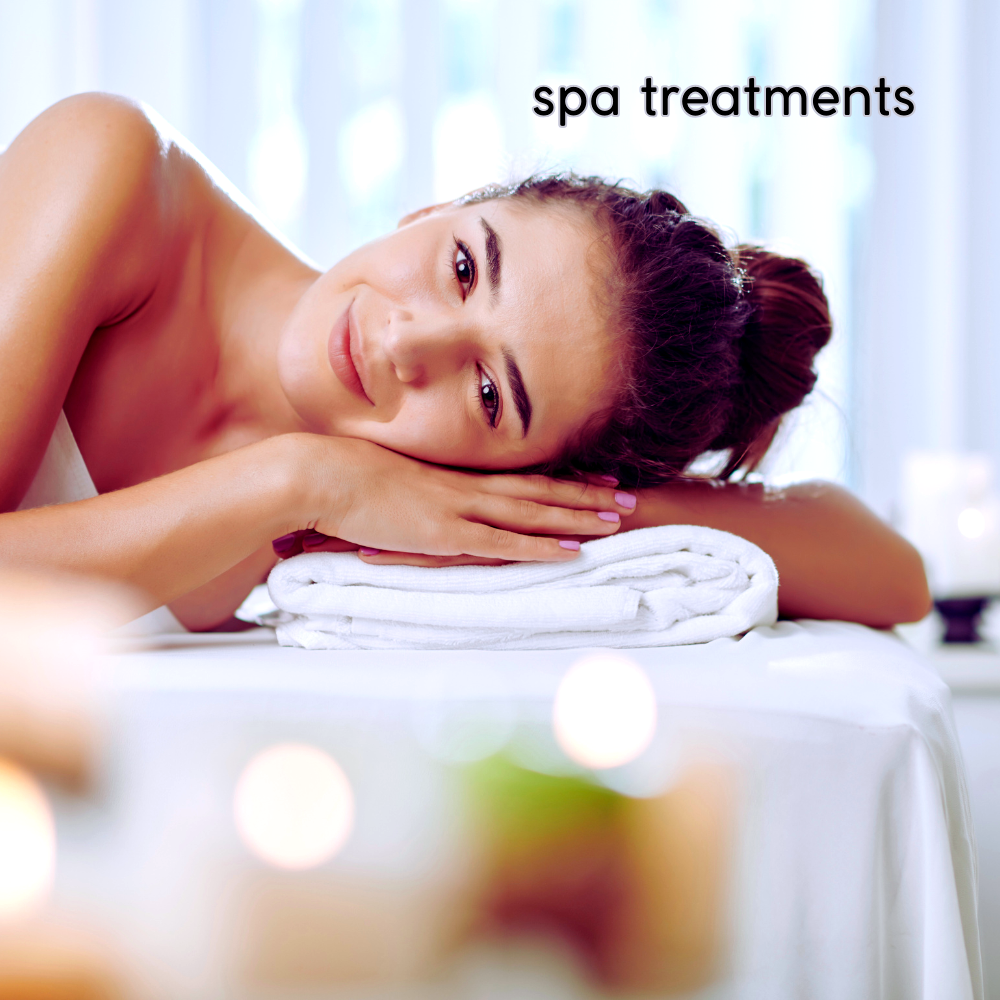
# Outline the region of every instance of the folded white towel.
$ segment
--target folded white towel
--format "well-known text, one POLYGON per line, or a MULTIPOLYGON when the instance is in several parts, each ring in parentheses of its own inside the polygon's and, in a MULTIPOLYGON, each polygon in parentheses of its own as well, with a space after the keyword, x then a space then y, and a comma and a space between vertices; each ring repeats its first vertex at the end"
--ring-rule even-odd
POLYGON ((280 644, 333 649, 552 649, 582 646, 626 647, 659 646, 706 642, 774 622, 777 615, 777 574, 771 558, 754 544, 728 533, 699 526, 672 525, 625 532, 582 544, 579 558, 565 563, 517 563, 496 567, 467 566, 436 568, 368 565, 351 553, 307 553, 277 564, 267 585, 274 604, 284 613, 276 631, 280 644))

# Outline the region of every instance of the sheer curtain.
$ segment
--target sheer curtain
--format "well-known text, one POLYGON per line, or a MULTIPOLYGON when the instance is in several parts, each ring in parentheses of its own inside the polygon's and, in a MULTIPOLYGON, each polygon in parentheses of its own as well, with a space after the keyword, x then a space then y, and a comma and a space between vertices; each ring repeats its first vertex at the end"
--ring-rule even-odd
POLYGON ((997 311, 1000 257, 994 237, 1000 227, 1000 108, 995 97, 1000 89, 1000 6, 991 0, 879 0, 874 59, 879 72, 912 86, 918 107, 912 118, 888 119, 871 127, 876 175, 865 226, 856 256, 858 283, 855 368, 858 477, 866 497, 880 512, 891 515, 896 501, 902 456, 911 448, 984 451, 1000 466, 1000 322, 997 311))
POLYGON ((104 0, 0 0, 0 145, 47 105, 73 91, 103 88, 146 100, 190 138, 302 249, 323 266, 390 227, 405 212, 489 181, 558 165, 668 187, 739 240, 758 240, 806 257, 823 273, 836 318, 835 342, 821 355, 819 392, 792 423, 767 471, 775 479, 817 475, 850 483, 883 513, 891 511, 901 454, 916 443, 1000 449, 992 236, 1000 211, 995 185, 998 133, 989 94, 996 92, 997 5, 986 0, 850 0, 826 6, 779 0, 749 4, 732 0, 632 0, 613 7, 591 0, 178 0, 168 3, 104 0), (804 86, 875 84, 879 75, 914 88, 917 112, 908 118, 863 117, 645 117, 640 87, 647 75, 656 84, 740 85, 752 74, 762 83, 804 86), (532 115, 536 85, 620 86, 620 116, 581 115, 560 129, 557 118, 532 115))

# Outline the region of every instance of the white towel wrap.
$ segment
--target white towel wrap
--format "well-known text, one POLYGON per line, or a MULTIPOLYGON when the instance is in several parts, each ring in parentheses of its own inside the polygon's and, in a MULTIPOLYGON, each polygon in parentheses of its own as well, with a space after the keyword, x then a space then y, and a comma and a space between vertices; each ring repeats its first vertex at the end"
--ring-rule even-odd
POLYGON ((516 563, 497 567, 467 566, 436 568, 369 565, 352 553, 307 553, 277 564, 267 583, 273 603, 281 610, 276 634, 281 644, 330 649, 555 649, 582 646, 628 647, 661 646, 706 642, 774 623, 777 616, 777 573, 771 558, 754 544, 728 533, 699 526, 672 525, 625 532, 582 544, 579 558, 565 563, 516 563))

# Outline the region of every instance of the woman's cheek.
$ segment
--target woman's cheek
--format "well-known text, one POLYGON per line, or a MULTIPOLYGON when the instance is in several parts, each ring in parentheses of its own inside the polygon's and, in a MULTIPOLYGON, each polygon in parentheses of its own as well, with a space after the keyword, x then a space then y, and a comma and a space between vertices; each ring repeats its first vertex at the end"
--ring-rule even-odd
POLYGON ((477 464, 477 451, 475 437, 464 414, 456 412, 456 407, 429 396, 401 408, 393 420, 385 429, 391 440, 382 442, 387 446, 423 460, 440 464, 459 465, 477 464))

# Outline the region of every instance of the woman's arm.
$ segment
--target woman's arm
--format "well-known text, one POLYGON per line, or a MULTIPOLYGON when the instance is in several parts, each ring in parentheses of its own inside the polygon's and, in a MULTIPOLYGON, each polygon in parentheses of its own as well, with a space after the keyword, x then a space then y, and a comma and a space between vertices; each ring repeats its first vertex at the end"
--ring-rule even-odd
POLYGON ((748 539, 770 554, 779 573, 779 612, 784 616, 853 621, 881 628, 924 618, 931 605, 922 559, 914 548, 846 490, 826 482, 809 482, 779 489, 756 484, 724 483, 709 481, 672 484, 640 492, 639 505, 627 528, 679 523, 697 524, 724 530, 748 539))
MULTIPOLYGON (((135 486, 90 499, 0 515, 0 564, 33 569, 63 571, 113 580, 131 586, 145 597, 145 611, 167 603, 213 580, 252 555, 285 527, 298 504, 293 449, 281 449, 282 438, 274 438, 191 466, 135 486)), ((206 627, 217 622, 185 622, 206 627)), ((218 613, 219 622, 233 612, 218 613)))
MULTIPOLYGON (((174 601, 265 552, 273 538, 308 528, 373 548, 419 550, 446 557, 468 552, 488 559, 563 561, 577 555, 554 536, 610 534, 620 526, 600 519, 596 511, 615 509, 613 488, 562 483, 534 476, 478 476, 428 465, 361 440, 305 434, 278 435, 131 487, 73 503, 0 514, 0 564, 74 572, 129 584, 147 596, 147 608, 174 601)), ((250 588, 230 594, 228 606, 219 606, 198 625, 206 628, 228 619, 250 588)))
MULTIPOLYGON (((879 628, 921 619, 930 609, 930 599, 922 561, 916 550, 844 489, 825 482, 809 482, 782 489, 767 488, 759 484, 726 483, 706 480, 680 483, 640 491, 636 511, 623 522, 622 530, 673 524, 693 524, 722 529, 750 540, 772 556, 779 574, 779 611, 783 616, 853 621, 879 628)), ((467 556, 444 558, 406 552, 386 552, 364 557, 367 563, 433 566, 487 563, 467 556)), ((337 548, 339 541, 305 540, 306 552, 337 548)))

